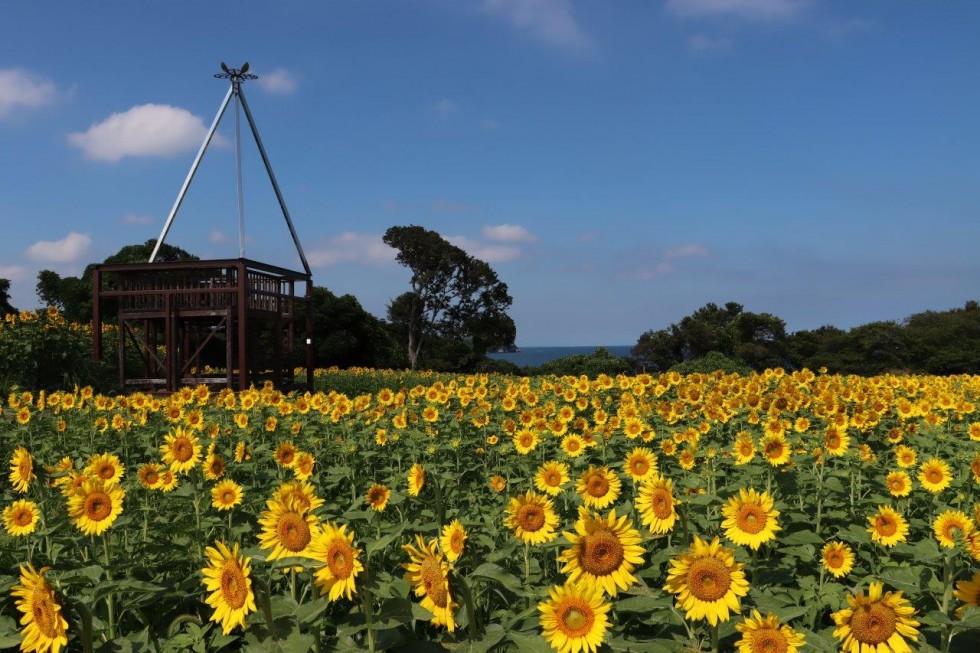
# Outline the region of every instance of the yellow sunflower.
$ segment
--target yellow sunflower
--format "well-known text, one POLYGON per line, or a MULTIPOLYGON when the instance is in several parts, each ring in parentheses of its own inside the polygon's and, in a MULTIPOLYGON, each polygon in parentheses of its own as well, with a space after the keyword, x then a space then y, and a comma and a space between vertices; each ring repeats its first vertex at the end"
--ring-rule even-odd
POLYGON ((251 450, 244 441, 240 441, 236 444, 234 456, 234 461, 237 463, 241 463, 245 461, 251 460, 252 457, 251 450))
POLYGON ((347 525, 336 525, 327 521, 314 539, 309 548, 309 552, 312 558, 325 564, 314 573, 314 582, 319 587, 321 596, 327 596, 327 601, 331 602, 343 596, 350 600, 356 591, 355 580, 358 574, 364 570, 359 558, 361 551, 353 546, 354 532, 347 532, 347 525))
POLYGON ((970 581, 962 580, 956 582, 955 587, 954 597, 964 602, 964 605, 958 607, 955 612, 955 616, 959 619, 962 619, 964 610, 967 606, 980 607, 980 572, 976 572, 970 581))
POLYGON ((965 540, 974 529, 973 520, 963 512, 958 510, 947 510, 940 514, 933 522, 933 530, 939 544, 944 547, 951 548, 955 546, 957 537, 965 540))
POLYGON ((173 432, 166 435, 164 444, 160 448, 164 464, 168 464, 174 473, 184 473, 195 467, 201 461, 201 446, 196 435, 191 431, 178 426, 173 432))
POLYGON ((917 458, 917 454, 915 450, 905 445, 900 445, 895 448, 896 460, 897 465, 901 468, 908 468, 915 465, 917 458))
POLYGON ((5 529, 8 534, 15 537, 28 535, 36 530, 41 514, 37 505, 32 501, 20 499, 5 507, 2 515, 5 529))
POLYGON ((656 466, 657 458, 655 453, 649 449, 644 447, 636 447, 627 455, 624 464, 625 471, 634 482, 640 482, 645 479, 656 473, 656 466))
POLYGON ((574 434, 570 434, 563 437, 561 444, 562 449, 568 457, 575 458, 583 454, 585 450, 585 441, 578 435, 574 434))
POLYGON ((243 498, 243 487, 231 479, 225 479, 220 481, 211 489, 212 505, 216 509, 224 511, 230 510, 241 503, 243 498))
POLYGON ((753 610, 752 617, 747 617, 740 623, 736 624, 736 629, 742 633, 742 637, 737 643, 739 653, 798 653, 799 649, 805 645, 804 636, 796 631, 788 625, 781 624, 779 618, 770 613, 764 619, 758 610, 753 610))
POLYGON ((245 627, 246 615, 256 610, 256 606, 250 580, 250 558, 239 554, 239 545, 235 543, 233 549, 229 549, 223 541, 217 541, 215 547, 207 547, 208 566, 202 569, 205 589, 211 593, 206 599, 206 604, 215 609, 210 621, 219 622, 225 635, 229 634, 235 626, 245 627))
POLYGON ((391 495, 391 490, 382 484, 374 484, 369 489, 367 493, 366 500, 370 508, 378 512, 384 511, 387 505, 391 495))
POLYGON ((569 580, 562 586, 552 586, 549 590, 549 599, 538 605, 542 635, 553 649, 560 653, 594 653, 601 644, 610 625, 608 615, 610 604, 606 601, 602 591, 588 582, 576 582, 569 580))
POLYGON ((755 454, 755 445, 751 436, 747 434, 744 436, 738 437, 733 445, 732 453, 735 458, 736 465, 743 465, 753 461, 755 454))
POLYGON ((890 547, 900 542, 904 542, 908 533, 909 525, 903 517, 893 509, 887 506, 880 506, 876 515, 867 518, 870 525, 868 531, 871 535, 872 540, 886 547, 890 547))
POLYGON ((85 535, 100 535, 113 524, 122 511, 125 493, 119 485, 111 486, 106 486, 102 480, 86 477, 82 483, 81 488, 68 499, 68 513, 74 520, 76 525, 85 535))
POLYGON ((408 494, 411 496, 418 496, 423 488, 426 480, 425 470, 421 464, 415 462, 410 469, 407 476, 408 482, 408 494))
POLYGON ((825 545, 822 550, 822 564, 829 573, 836 578, 841 578, 850 573, 853 568, 855 556, 851 548, 846 544, 838 541, 834 541, 825 545))
POLYGON ((36 477, 33 470, 33 460, 28 450, 21 446, 15 450, 10 460, 10 468, 9 481, 13 486, 15 491, 22 493, 26 493, 30 483, 36 477))
POLYGON ((319 531, 319 520, 314 514, 299 509, 295 500, 287 504, 274 500, 267 501, 267 509, 262 512, 259 518, 259 524, 262 529, 258 536, 261 549, 273 549, 266 559, 272 561, 283 557, 294 556, 310 557, 308 547, 319 531))
POLYGON ((287 505, 291 502, 295 502, 295 507, 301 511, 314 511, 324 504, 325 500, 317 496, 312 485, 306 481, 298 480, 284 482, 273 492, 273 500, 280 503, 287 505))
POLYGON ((735 562, 733 551, 722 546, 717 536, 708 544, 696 536, 689 550, 671 560, 665 590, 676 595, 675 604, 685 610, 686 618, 692 620, 707 619, 712 626, 729 619, 731 612, 741 612, 739 597, 747 595, 750 586, 745 577, 742 564, 735 562))
POLYGON ((842 456, 846 454, 849 447, 851 438, 846 432, 846 430, 831 426, 827 430, 824 436, 824 449, 826 453, 832 456, 842 456))
POLYGON ((897 497, 904 497, 909 495, 912 490, 912 481, 908 474, 902 470, 897 470, 888 474, 885 480, 886 487, 891 495, 897 497))
POLYGON ((747 546, 756 551, 762 544, 776 538, 776 533, 781 530, 777 520, 780 513, 773 508, 774 501, 768 493, 744 488, 739 490, 739 496, 730 498, 721 511, 726 519, 722 522, 726 537, 733 543, 747 546))
POLYGON ((24 615, 19 619, 22 626, 20 651, 35 651, 41 653, 58 653, 62 647, 67 647, 67 622, 61 613, 62 607, 58 602, 54 591, 44 577, 47 567, 36 571, 31 564, 20 566, 20 583, 11 588, 11 594, 16 600, 16 607, 24 615))
POLYGON ((505 478, 499 475, 494 475, 490 478, 488 483, 492 490, 498 494, 504 491, 507 486, 507 482, 505 478))
POLYGON ((514 433, 513 438, 516 451, 522 455, 526 455, 535 449, 538 444, 539 440, 536 432, 529 429, 521 429, 514 433))
POLYGON ((537 470, 535 476, 535 485, 537 489, 551 496, 556 496, 561 493, 562 486, 570 480, 568 464, 552 461, 543 463, 537 470))
POLYGON ((468 535, 464 527, 458 519, 454 519, 451 523, 443 527, 440 537, 440 543, 442 551, 448 560, 452 563, 456 562, 462 554, 468 535))
POLYGON ((421 535, 416 535, 416 545, 403 545, 403 550, 410 556, 410 562, 401 565, 407 572, 407 578, 414 586, 415 595, 421 598, 420 605, 433 614, 432 624, 445 626, 451 634, 455 629, 454 612, 456 606, 450 590, 448 574, 449 568, 438 549, 438 541, 433 539, 426 543, 421 535))
POLYGON ((216 454, 212 453, 204 459, 203 470, 205 479, 210 480, 217 480, 225 473, 225 464, 224 459, 216 454))
POLYGON ((762 454, 766 461, 772 466, 782 466, 790 461, 791 448, 786 438, 781 434, 776 433, 764 436, 760 443, 762 454))
POLYGON ((307 452, 298 452, 295 459, 292 469, 295 477, 301 480, 307 480, 312 474, 315 462, 314 456, 307 452))
POLYGON ((849 607, 833 613, 832 617, 837 627, 833 634, 841 643, 841 649, 848 652, 871 651, 878 653, 904 653, 912 651, 905 639, 917 640, 919 623, 912 618, 915 613, 914 608, 902 596, 902 592, 888 592, 883 594, 883 584, 871 582, 867 597, 862 590, 858 595, 849 595, 847 599, 849 607))
POLYGON ((575 523, 575 532, 563 532, 571 546, 560 555, 559 560, 564 563, 561 572, 568 574, 570 580, 577 581, 581 579, 594 584, 610 596, 614 596, 621 590, 625 590, 638 581, 632 573, 636 566, 642 563, 644 550, 640 543, 642 538, 628 517, 617 517, 614 509, 604 518, 587 510, 584 506, 579 508, 579 517, 575 523))
POLYGON ((137 476, 141 485, 147 489, 155 489, 159 487, 161 482, 161 465, 154 463, 145 463, 137 470, 137 476))
POLYGON ((61 487, 66 481, 68 472, 74 470, 74 463, 71 457, 65 455, 59 462, 52 466, 44 466, 45 470, 50 477, 49 484, 52 487, 61 487))
POLYGON ((296 455, 298 451, 296 447, 291 440, 286 440, 279 443, 275 450, 274 457, 277 464, 283 467, 291 467, 294 463, 296 455))
POLYGON ((675 508, 679 501, 674 498, 671 480, 656 474, 641 485, 635 501, 636 510, 640 515, 643 525, 648 527, 653 534, 663 534, 671 532, 676 522, 678 515, 675 508))
POLYGON ((621 482, 617 475, 612 470, 605 466, 601 467, 590 466, 578 479, 576 489, 586 506, 593 508, 600 509, 607 507, 617 500, 621 491, 621 482))
POLYGON ((540 544, 550 542, 557 538, 556 528, 560 522, 551 499, 531 491, 525 493, 511 499, 506 510, 505 525, 513 531, 516 538, 527 544, 540 544))
POLYGON ((90 457, 84 470, 85 474, 100 479, 108 486, 114 485, 118 483, 124 474, 124 467, 118 456, 107 452, 106 453, 94 454, 90 457))
POLYGON ((937 458, 933 458, 923 463, 920 467, 920 471, 918 478, 923 487, 930 492, 935 494, 940 492, 948 487, 952 481, 952 477, 949 464, 937 458))
POLYGON ((178 485, 178 479, 175 473, 170 469, 165 469, 160 472, 160 479, 156 489, 158 489, 165 493, 172 492, 178 485))

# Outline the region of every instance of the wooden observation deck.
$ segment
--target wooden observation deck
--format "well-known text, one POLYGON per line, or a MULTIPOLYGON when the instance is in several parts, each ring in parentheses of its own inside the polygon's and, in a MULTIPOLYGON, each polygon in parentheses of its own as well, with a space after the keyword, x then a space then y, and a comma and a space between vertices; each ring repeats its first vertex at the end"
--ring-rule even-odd
POLYGON ((313 387, 312 334, 312 280, 309 274, 243 259, 107 265, 95 266, 93 278, 93 317, 95 358, 99 361, 102 351, 102 325, 106 315, 115 312, 119 328, 118 351, 120 385, 173 391, 184 385, 204 383, 221 384, 243 390, 256 383, 271 379, 277 386, 293 382, 294 368, 306 366, 306 384, 313 387), (127 347, 132 347, 141 362, 142 371, 136 378, 127 374, 127 347), (297 330, 305 337, 305 354, 296 346, 297 330))

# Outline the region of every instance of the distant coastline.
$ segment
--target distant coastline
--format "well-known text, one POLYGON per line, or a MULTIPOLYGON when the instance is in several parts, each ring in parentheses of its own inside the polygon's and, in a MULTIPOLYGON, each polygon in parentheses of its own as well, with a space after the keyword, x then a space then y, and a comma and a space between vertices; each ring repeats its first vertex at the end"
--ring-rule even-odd
POLYGON ((507 361, 521 367, 538 366, 552 360, 573 355, 586 355, 591 354, 600 347, 604 348, 615 356, 629 357, 632 345, 593 345, 589 346, 518 347, 516 352, 488 352, 487 357, 494 359, 507 361))

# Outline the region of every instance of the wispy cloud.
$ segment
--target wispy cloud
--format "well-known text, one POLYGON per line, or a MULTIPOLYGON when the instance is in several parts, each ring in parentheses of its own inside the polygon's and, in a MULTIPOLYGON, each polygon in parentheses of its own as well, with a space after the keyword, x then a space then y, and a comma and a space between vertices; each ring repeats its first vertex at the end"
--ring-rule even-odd
POLYGON ((18 281, 26 278, 26 270, 21 266, 0 266, 0 279, 6 279, 10 281, 18 281))
POLYGON ((295 75, 284 68, 277 68, 268 73, 260 74, 256 84, 264 91, 271 94, 287 95, 294 93, 298 88, 298 81, 295 75))
POLYGON ((687 258, 695 257, 700 258, 707 257, 710 253, 708 249, 702 245, 698 244, 686 244, 668 248, 664 250, 663 257, 668 260, 672 259, 687 258))
POLYGON ((518 247, 506 245, 489 244, 462 236, 447 236, 446 240, 476 258, 488 263, 496 263, 516 260, 521 256, 522 250, 518 247))
POLYGON ((209 235, 209 240, 211 243, 218 244, 224 243, 229 241, 229 236, 219 229, 212 229, 209 235))
POLYGON ((438 117, 443 120, 447 119, 458 111, 458 104, 447 98, 442 98, 433 105, 433 109, 438 117))
POLYGON ((661 262, 654 265, 644 266, 643 265, 630 267, 623 270, 616 276, 621 279, 626 280, 649 281, 665 276, 674 270, 673 266, 666 262, 661 262))
POLYGON ((688 37, 687 41, 688 49, 697 54, 710 54, 729 50, 734 42, 731 38, 715 38, 702 33, 698 33, 688 37))
POLYGON ((82 234, 72 231, 65 238, 55 241, 39 241, 30 246, 26 251, 26 255, 29 259, 40 262, 61 263, 70 263, 76 261, 87 252, 92 240, 88 234, 82 234))
POLYGON ((157 220, 150 216, 134 214, 135 213, 127 213, 122 216, 122 221, 127 224, 142 225, 147 225, 152 224, 157 220))
POLYGON ((852 35, 869 31, 874 28, 875 23, 865 19, 853 18, 832 24, 823 30, 826 37, 833 39, 841 39, 852 35))
POLYGON ((693 243, 659 249, 636 252, 623 258, 636 262, 620 269, 617 275, 619 279, 645 281, 654 280, 676 272, 681 259, 704 258, 710 256, 710 251, 704 245, 693 243))
POLYGON ((749 20, 778 21, 795 19, 810 6, 810 0, 667 0, 664 10, 681 18, 707 18, 734 17, 749 20))
POLYGON ((49 80, 19 68, 0 69, 0 118, 4 118, 18 108, 35 108, 54 102, 57 97, 57 91, 54 84, 49 80))
POLYGON ((495 130, 501 126, 500 122, 494 119, 490 118, 485 118, 481 123, 481 127, 486 130, 495 130))
POLYGON ((483 210, 482 206, 475 204, 459 202, 452 202, 444 200, 437 200, 430 206, 433 211, 444 213, 455 213, 478 212, 483 210))
POLYGON ((602 233, 597 230, 590 231, 580 234, 576 237, 576 240, 581 243, 586 243, 591 242, 602 239, 602 233))
POLYGON ((481 231, 482 236, 487 239, 498 242, 511 243, 524 243, 533 242, 537 240, 536 236, 523 226, 508 224, 501 224, 499 225, 485 225, 481 231))
POLYGON ((198 148, 208 131, 201 118, 182 108, 166 105, 146 104, 134 107, 122 113, 115 113, 101 123, 94 124, 85 132, 73 133, 68 136, 69 143, 81 149, 87 158, 99 161, 116 162, 127 156, 152 156, 169 157, 198 148))
POLYGON ((549 46, 577 55, 589 54, 597 48, 594 40, 580 27, 573 15, 571 2, 567 0, 484 0, 483 7, 487 13, 503 18, 516 30, 549 46))
POLYGON ((366 234, 351 232, 347 232, 331 237, 314 247, 306 253, 310 266, 326 267, 344 263, 356 263, 372 265, 381 265, 395 261, 396 251, 384 243, 380 234, 366 234))

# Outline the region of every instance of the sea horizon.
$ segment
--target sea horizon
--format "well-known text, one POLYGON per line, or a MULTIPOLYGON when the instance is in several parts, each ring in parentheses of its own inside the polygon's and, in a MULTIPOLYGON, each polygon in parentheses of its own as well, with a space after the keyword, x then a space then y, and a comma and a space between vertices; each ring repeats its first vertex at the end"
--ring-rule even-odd
POLYGON ((520 367, 535 367, 556 359, 576 355, 588 355, 594 353, 597 349, 602 348, 617 356, 628 357, 633 345, 588 345, 566 346, 525 346, 517 344, 519 351, 501 353, 493 352, 487 354, 490 358, 509 361, 520 367))

